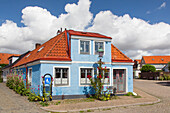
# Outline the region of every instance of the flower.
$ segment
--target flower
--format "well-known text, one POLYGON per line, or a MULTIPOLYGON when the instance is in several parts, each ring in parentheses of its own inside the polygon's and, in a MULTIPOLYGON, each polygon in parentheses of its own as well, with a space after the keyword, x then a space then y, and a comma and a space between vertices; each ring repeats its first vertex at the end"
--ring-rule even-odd
POLYGON ((109 78, 109 76, 106 77, 109 78))
POLYGON ((24 81, 26 80, 25 78, 24 81))
POLYGON ((39 91, 39 88, 38 89, 39 91))
POLYGON ((39 84, 38 87, 40 86, 39 84))
POLYGON ((44 78, 42 75, 41 78, 44 78))
POLYGON ((107 68, 105 65, 105 70, 107 68))
POLYGON ((87 78, 91 79, 93 77, 91 75, 87 75, 87 78))
POLYGON ((102 78, 101 74, 100 76, 99 74, 99 78, 102 78))

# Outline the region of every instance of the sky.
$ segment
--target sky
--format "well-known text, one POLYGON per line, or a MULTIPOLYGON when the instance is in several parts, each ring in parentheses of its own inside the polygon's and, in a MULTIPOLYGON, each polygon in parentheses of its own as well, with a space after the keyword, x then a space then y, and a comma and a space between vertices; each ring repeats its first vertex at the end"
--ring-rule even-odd
POLYGON ((133 59, 141 59, 142 56, 157 55, 170 55, 170 13, 170 0, 0 0, 0 52, 5 53, 17 53, 21 54, 29 50, 33 50, 35 47, 35 43, 43 43, 55 36, 57 31, 61 28, 73 29, 74 30, 90 32, 96 32, 108 36, 112 37, 112 43, 119 49, 129 57, 133 59))

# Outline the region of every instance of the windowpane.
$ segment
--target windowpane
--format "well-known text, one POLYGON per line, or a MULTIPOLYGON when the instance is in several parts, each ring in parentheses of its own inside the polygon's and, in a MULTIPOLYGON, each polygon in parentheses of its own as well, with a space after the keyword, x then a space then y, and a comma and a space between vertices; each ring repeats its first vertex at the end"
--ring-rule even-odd
POLYGON ((79 76, 81 76, 80 80, 80 84, 83 85, 90 85, 90 81, 89 78, 86 77, 89 75, 93 76, 92 75, 92 69, 86 68, 88 69, 84 68, 81 68, 80 73, 81 71, 81 75, 79 76))
POLYGON ((55 68, 55 77, 54 81, 55 85, 68 85, 68 80, 69 82, 68 78, 69 80, 68 75, 68 68, 55 68))
POLYGON ((103 50, 104 48, 103 44, 104 46, 103 42, 95 42, 95 54, 98 54, 98 49, 102 48, 103 50))
POLYGON ((80 53, 83 54, 89 54, 90 49, 89 46, 90 48, 89 44, 90 46, 90 41, 80 41, 80 53))

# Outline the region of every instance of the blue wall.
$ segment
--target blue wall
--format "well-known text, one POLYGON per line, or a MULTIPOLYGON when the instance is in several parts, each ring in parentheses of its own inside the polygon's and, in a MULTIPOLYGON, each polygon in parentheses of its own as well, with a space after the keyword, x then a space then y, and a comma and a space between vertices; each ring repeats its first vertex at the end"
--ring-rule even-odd
MULTIPOLYGON (((54 63, 45 63, 32 66, 29 66, 28 69, 31 68, 32 68, 32 88, 35 88, 35 91, 37 94, 40 93, 41 97, 42 95, 42 89, 43 91, 42 84, 42 80, 41 76, 43 76, 48 73, 54 76, 53 70, 55 66, 64 67, 66 66, 70 68, 70 72, 69 76, 70 81, 69 86, 61 86, 53 87, 53 95, 81 95, 86 94, 90 92, 91 94, 91 88, 88 86, 81 86, 79 82, 80 75, 79 68, 82 67, 93 67, 94 63, 98 61, 98 55, 94 55, 93 53, 94 48, 93 47, 94 41, 92 40, 90 41, 91 47, 91 55, 89 55, 79 54, 79 39, 71 39, 71 58, 74 63, 67 63, 63 64, 59 63, 58 64, 54 63), (40 85, 40 92, 39 93, 38 91, 38 85, 40 85)), ((105 53, 102 60, 104 61, 102 62, 107 62, 107 64, 104 64, 103 67, 105 67, 105 66, 111 69, 110 73, 111 73, 110 80, 110 84, 112 87, 113 83, 113 79, 112 81, 113 75, 113 69, 127 69, 127 87, 128 91, 126 92, 133 92, 133 66, 131 65, 112 65, 111 62, 111 42, 105 42, 105 53)), ((27 69, 23 68, 23 73, 24 71, 23 78, 24 80, 26 77, 26 70, 27 69)), ((49 85, 45 86, 48 87, 48 86, 49 85)))

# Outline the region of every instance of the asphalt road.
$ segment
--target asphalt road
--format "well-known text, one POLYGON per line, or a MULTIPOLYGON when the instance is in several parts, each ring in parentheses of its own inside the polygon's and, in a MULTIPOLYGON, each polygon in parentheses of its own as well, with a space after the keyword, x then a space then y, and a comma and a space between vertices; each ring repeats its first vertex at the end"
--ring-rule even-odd
POLYGON ((160 99, 161 99, 161 102, 160 102, 156 104, 146 105, 132 106, 128 107, 114 108, 110 110, 100 111, 94 111, 97 113, 97 112, 106 113, 170 113, 170 81, 161 81, 145 80, 134 80, 134 87, 148 93, 149 94, 155 96, 160 99))

